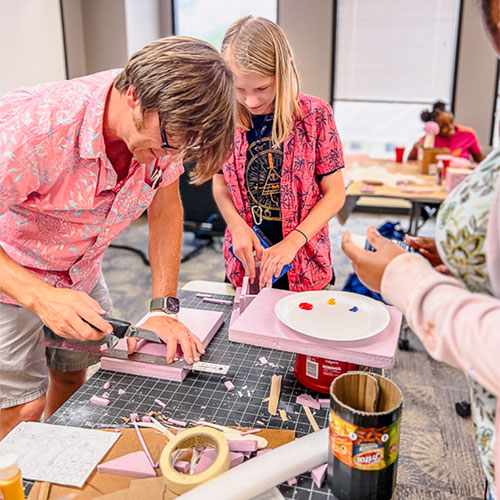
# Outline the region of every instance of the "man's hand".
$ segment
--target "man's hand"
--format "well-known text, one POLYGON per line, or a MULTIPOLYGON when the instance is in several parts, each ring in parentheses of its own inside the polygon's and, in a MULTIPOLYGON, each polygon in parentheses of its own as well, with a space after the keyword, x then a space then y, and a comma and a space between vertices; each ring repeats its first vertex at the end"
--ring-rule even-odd
POLYGON ((248 275, 251 283, 253 283, 256 276, 255 265, 255 260, 260 261, 264 250, 257 236, 251 228, 243 221, 238 227, 231 232, 233 251, 236 257, 242 262, 246 275, 248 275))
MULTIPOLYGON (((151 316, 140 327, 155 331, 167 346, 167 351, 166 358, 169 363, 173 362, 177 351, 177 345, 180 345, 184 354, 184 358, 187 363, 191 364, 195 361, 199 361, 200 355, 205 353, 205 349, 200 339, 188 329, 185 325, 171 317, 165 316, 151 316)), ((129 338, 127 340, 129 355, 134 352, 139 339, 129 338)))
POLYGON ((101 339, 105 333, 110 334, 114 332, 112 326, 101 317, 106 313, 98 303, 86 293, 69 289, 59 289, 52 287, 44 287, 42 296, 31 309, 39 316, 43 323, 57 335, 65 338, 83 341, 101 339))
POLYGON ((406 252, 388 239, 382 237, 374 227, 370 227, 367 231, 367 239, 375 250, 375 252, 364 250, 354 244, 348 231, 344 232, 342 240, 342 249, 352 262, 353 268, 361 281, 369 288, 375 291, 379 292, 381 287, 381 281, 385 270, 388 264, 396 257, 406 252))

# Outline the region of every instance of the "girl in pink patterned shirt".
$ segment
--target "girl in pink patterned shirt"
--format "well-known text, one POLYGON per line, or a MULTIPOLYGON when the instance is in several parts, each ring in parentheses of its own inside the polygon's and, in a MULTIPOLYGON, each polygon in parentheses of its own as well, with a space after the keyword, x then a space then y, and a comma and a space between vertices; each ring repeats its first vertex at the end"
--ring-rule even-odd
POLYGON ((345 196, 344 182, 340 170, 344 166, 341 142, 336 128, 331 107, 319 98, 299 93, 299 83, 291 49, 281 29, 274 23, 266 19, 248 16, 237 21, 226 31, 222 46, 222 53, 234 73, 237 92, 239 125, 236 133, 233 153, 223 166, 221 173, 215 175, 213 183, 214 197, 227 224, 224 246, 224 255, 227 278, 236 286, 241 286, 243 275, 247 273, 252 283, 256 277, 256 262, 260 261, 260 284, 264 285, 280 274, 283 267, 290 264, 290 270, 274 284, 278 287, 298 291, 322 289, 333 280, 328 222, 343 205, 345 196), (265 250, 251 227, 260 229, 272 244, 265 250))

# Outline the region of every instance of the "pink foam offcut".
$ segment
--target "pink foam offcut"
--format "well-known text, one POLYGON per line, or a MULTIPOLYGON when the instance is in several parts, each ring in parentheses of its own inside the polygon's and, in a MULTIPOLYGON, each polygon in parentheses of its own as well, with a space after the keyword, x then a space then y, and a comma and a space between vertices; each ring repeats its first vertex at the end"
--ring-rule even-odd
POLYGON ((151 465, 144 451, 139 451, 124 455, 118 458, 98 465, 97 469, 100 473, 116 475, 134 478, 142 478, 157 477, 154 469, 151 465))
MULTIPOLYGON (((167 365, 149 364, 141 362, 107 357, 101 357, 101 368, 108 370, 136 375, 146 376, 180 382, 182 382, 190 371, 179 368, 175 368, 167 365)), ((195 334, 199 337, 204 346, 207 347, 224 321, 224 313, 217 311, 212 311, 183 308, 179 314, 179 320, 195 334)), ((152 342, 140 341, 136 349, 136 352, 166 357, 166 345, 152 342)), ((127 346, 126 339, 120 339, 114 349, 126 350, 127 346)))
POLYGON ((316 399, 311 396, 307 394, 302 394, 296 397, 296 403, 299 404, 310 407, 317 410, 321 409, 321 407, 320 403, 316 399))
POLYGON ((97 396, 98 395, 95 395, 90 398, 90 402, 94 404, 102 406, 106 406, 110 403, 109 399, 97 396))
POLYGON ((323 483, 326 476, 328 464, 324 464, 312 470, 311 471, 311 477, 315 483, 318 488, 321 488, 323 483))

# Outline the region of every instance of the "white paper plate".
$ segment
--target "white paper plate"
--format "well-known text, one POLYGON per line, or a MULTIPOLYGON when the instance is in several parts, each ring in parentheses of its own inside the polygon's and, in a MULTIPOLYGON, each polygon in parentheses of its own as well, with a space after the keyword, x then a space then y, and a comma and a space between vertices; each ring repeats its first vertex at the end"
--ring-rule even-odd
POLYGON ((376 335, 388 325, 390 318, 389 312, 381 302, 355 293, 334 291, 312 291, 298 293, 286 296, 277 302, 275 306, 275 313, 279 320, 292 329, 305 335, 320 339, 338 341, 353 341, 367 338, 376 335), (312 310, 303 310, 298 305, 304 302, 314 305, 312 310), (335 299, 335 305, 328 305, 328 299, 335 299), (349 311, 354 306, 359 309, 355 312, 349 311))

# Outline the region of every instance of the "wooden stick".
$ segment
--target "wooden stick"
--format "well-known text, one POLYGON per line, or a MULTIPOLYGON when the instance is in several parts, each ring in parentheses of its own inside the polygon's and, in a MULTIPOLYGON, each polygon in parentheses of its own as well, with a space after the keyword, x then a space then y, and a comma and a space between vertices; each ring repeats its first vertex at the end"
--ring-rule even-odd
POLYGON ((38 496, 38 500, 47 500, 50 492, 51 484, 50 482, 42 482, 40 485, 38 496))
POLYGON ((272 380, 270 392, 270 399, 268 403, 268 410, 271 415, 276 415, 280 396, 282 376, 273 375, 272 380))
POLYGON ((305 412, 314 431, 318 431, 321 429, 320 428, 312 414, 311 409, 307 406, 302 405, 305 412))

